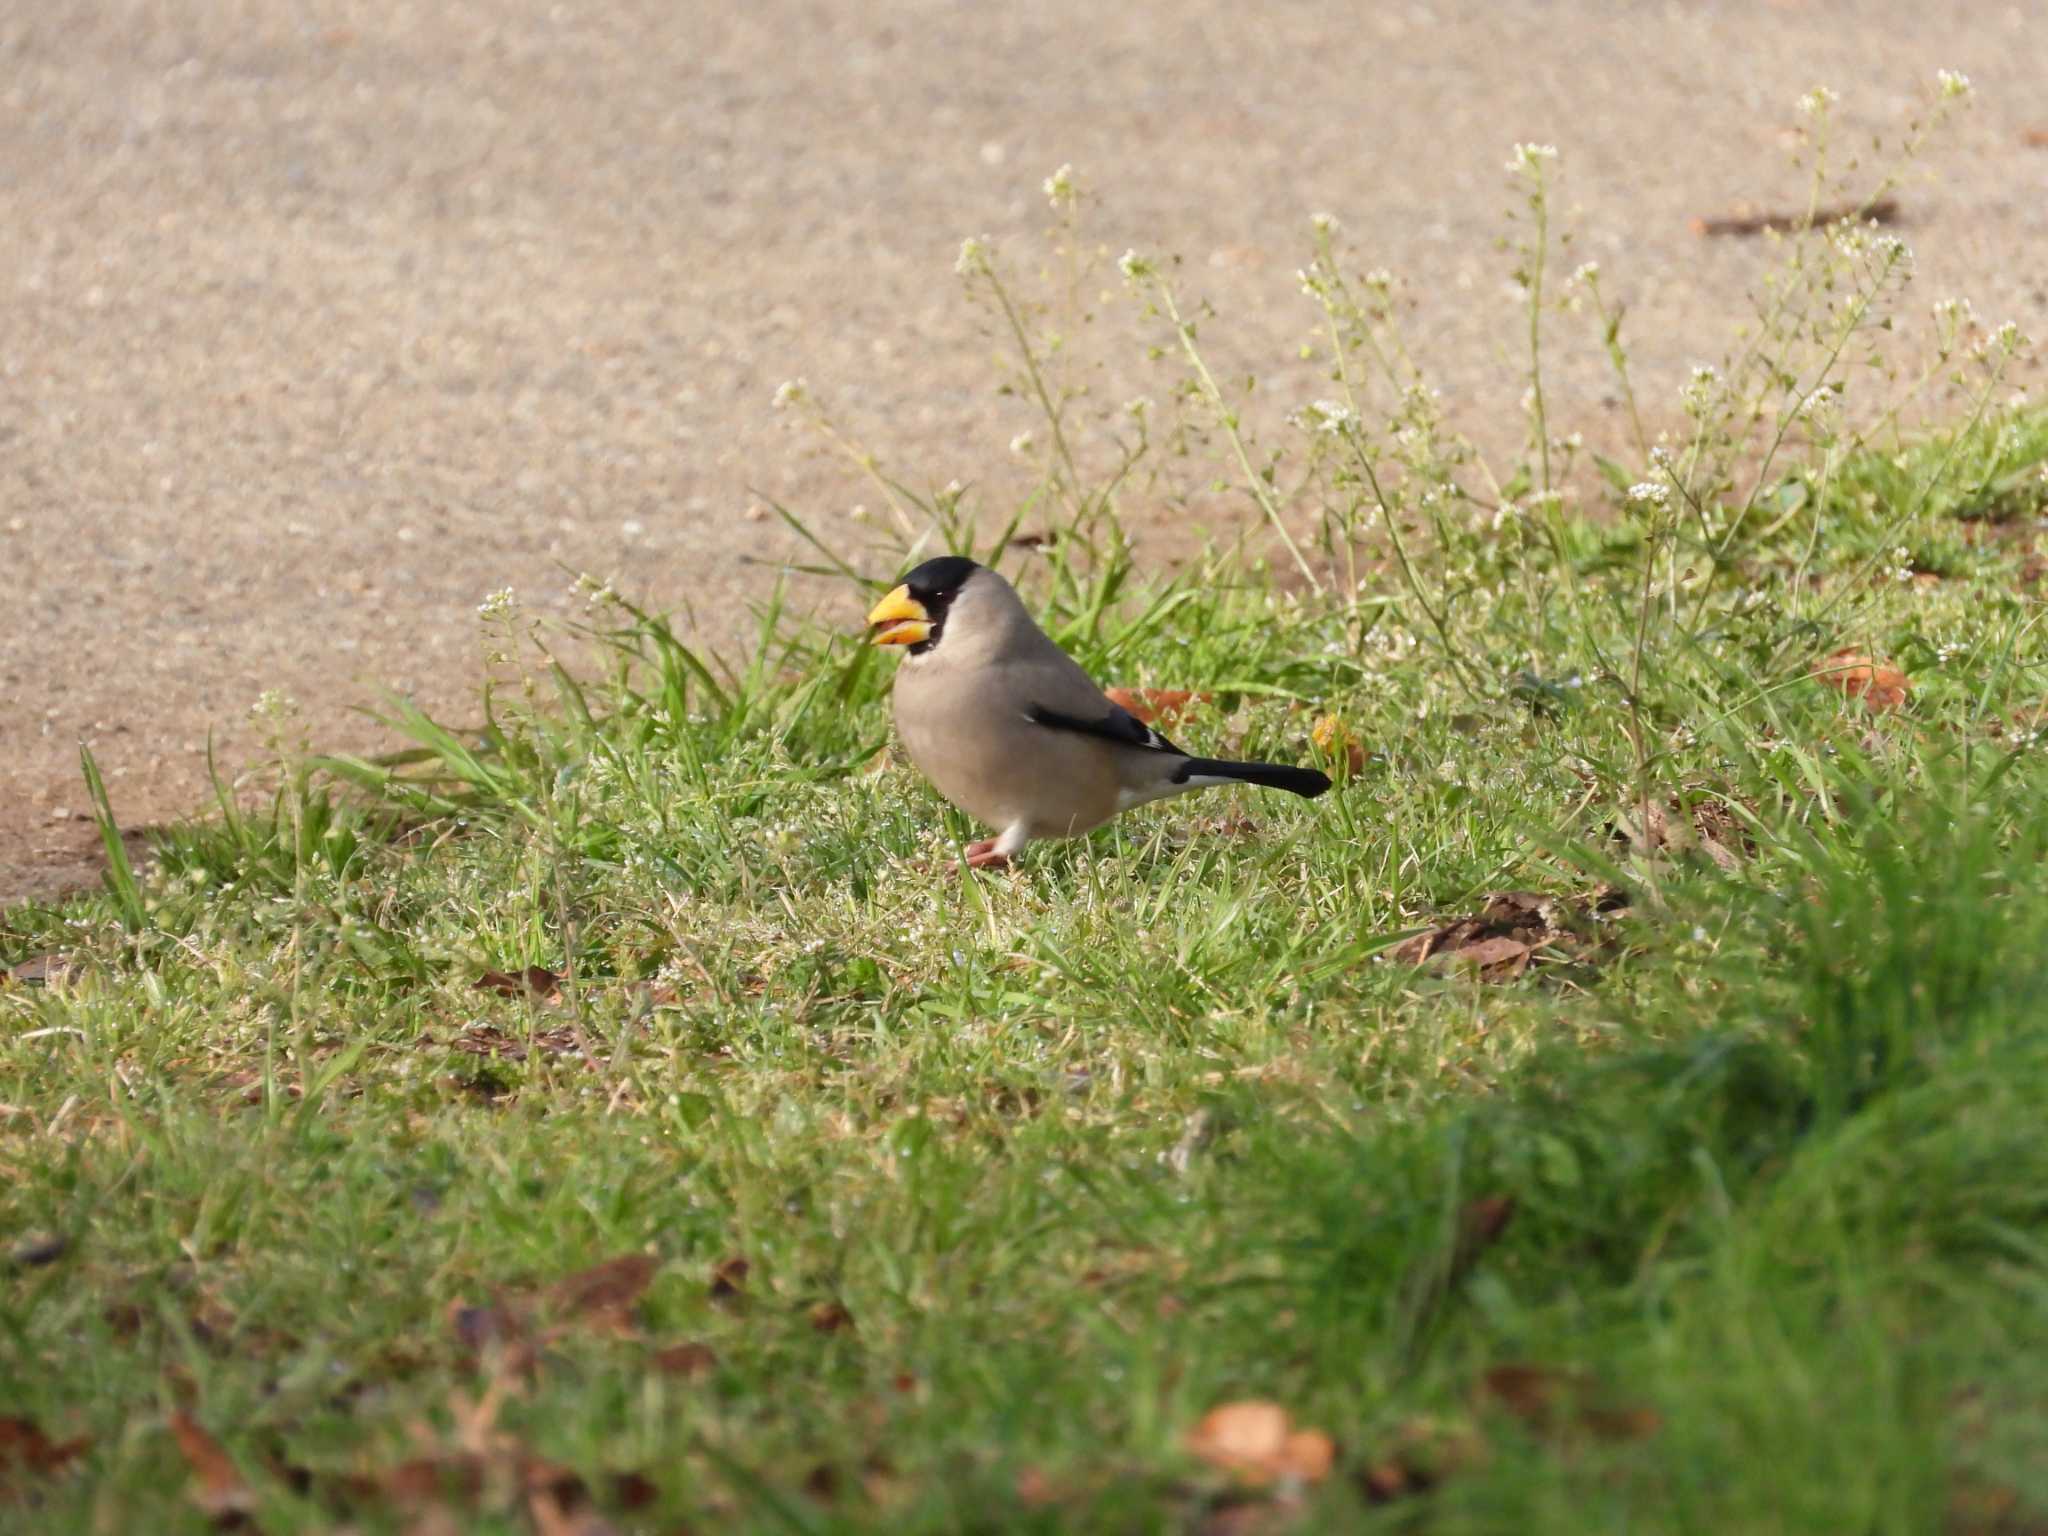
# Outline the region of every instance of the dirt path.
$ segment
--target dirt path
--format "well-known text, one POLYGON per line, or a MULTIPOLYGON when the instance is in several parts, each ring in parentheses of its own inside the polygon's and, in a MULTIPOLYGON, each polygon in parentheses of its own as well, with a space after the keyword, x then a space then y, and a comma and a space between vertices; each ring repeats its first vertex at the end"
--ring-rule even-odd
MULTIPOLYGON (((783 538, 743 513, 755 488, 829 518, 860 494, 791 437, 767 405, 778 380, 801 373, 922 479, 983 479, 1025 417, 988 390, 987 348, 949 270, 962 234, 1018 235, 1043 223, 1038 179, 1068 160, 1101 192, 1105 241, 1182 252, 1236 352, 1265 369, 1292 354, 1308 316, 1291 280, 1310 209, 1340 213, 1366 254, 1414 281, 1421 344, 1452 396, 1505 411, 1501 159, 1516 139, 1563 145, 1586 246, 1627 301, 1643 380, 1665 391, 1692 361, 1718 356, 1761 260, 1753 242, 1697 240, 1688 218, 1792 191, 1781 139, 1802 90, 1833 85, 1849 126, 1895 125, 1938 65, 1969 71, 1982 100, 1904 198, 1923 299, 1964 290, 1982 312, 2048 335, 2048 150, 2031 147, 2048 16, 2042 4, 1546 3, 1338 7, 1189 0, 1168 4, 675 5, 384 0, 40 0, 0 20, 0 672, 0 903, 91 878, 76 747, 92 743, 125 823, 171 817, 199 802, 209 730, 230 760, 249 749, 246 708, 267 687, 297 696, 322 743, 375 744, 355 705, 388 686, 461 713, 474 692, 477 601, 509 584, 536 610, 570 605, 565 563, 709 617, 763 589, 783 538)), ((1599 403, 1607 382, 1591 354, 1566 360, 1553 388, 1564 408, 1599 403)))

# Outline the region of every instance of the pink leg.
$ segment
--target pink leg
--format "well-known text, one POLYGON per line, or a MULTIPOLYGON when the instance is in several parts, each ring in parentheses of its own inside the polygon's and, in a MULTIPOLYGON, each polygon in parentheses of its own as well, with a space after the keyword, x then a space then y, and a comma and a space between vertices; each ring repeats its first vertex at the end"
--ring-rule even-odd
POLYGON ((971 843, 963 850, 965 867, 971 869, 1008 869, 1011 863, 1010 855, 998 847, 998 839, 990 838, 971 843))

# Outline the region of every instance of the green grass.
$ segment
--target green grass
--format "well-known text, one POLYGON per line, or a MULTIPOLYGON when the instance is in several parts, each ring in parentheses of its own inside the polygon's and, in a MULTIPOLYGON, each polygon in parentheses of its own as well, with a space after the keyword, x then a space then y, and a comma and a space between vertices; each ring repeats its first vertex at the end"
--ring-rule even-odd
POLYGON ((473 730, 399 713, 419 749, 392 765, 287 758, 275 801, 166 833, 154 866, 94 897, 0 919, 0 963, 60 953, 68 977, 0 988, 0 1223, 65 1246, 0 1276, 0 1410, 90 1444, 67 1470, 15 1478, 0 1523, 29 1531, 207 1528, 169 1422, 182 1408, 227 1450, 261 1530, 408 1530, 438 1503, 463 1531, 549 1530, 515 1479, 519 1448, 574 1471, 593 1510, 627 1530, 959 1530, 1994 1531, 2048 1516, 2048 1417, 2037 1348, 2048 1322, 2047 759, 2013 718, 2043 700, 2040 606, 2015 580, 2042 512, 2048 425, 2004 412, 1970 434, 1783 480, 1784 528, 1685 575, 1679 520, 1559 519, 1554 542, 1483 533, 1441 545, 1440 635, 1378 564, 1363 599, 1287 596, 1256 567, 1224 563, 1172 586, 1054 566, 1029 584, 1054 627, 1105 680, 1216 690, 1174 733, 1189 748, 1304 759, 1325 713, 1372 751, 1323 801, 1214 794, 1135 814, 1082 844, 1037 846, 1014 876, 958 879, 947 868, 969 830, 898 760, 880 771, 888 664, 848 635, 859 592, 821 629, 769 615, 754 663, 723 675, 645 613, 602 603, 601 666, 577 679, 534 653, 473 730), (1565 959, 1504 982, 1394 961, 1392 945, 1509 887, 1583 900, 1610 886, 1565 959), (1313 1487, 1241 1492, 1181 1445, 1207 1408, 1269 1398, 1337 1442, 1337 1470, 1313 1487), (628 1252, 658 1263, 623 1325, 547 1299, 562 1278, 628 1252), (1913 677, 1906 708, 1875 714, 1807 675, 1841 645, 1900 662, 1913 677), (1480 1384, 1513 1363, 1574 1371, 1612 1415, 1514 1412, 1480 1384), (1719 856, 1618 833, 1647 804, 1713 808, 1719 856), (468 1446, 483 1477, 408 1498, 396 1468, 468 1446), (476 1350, 449 1318, 454 1306, 501 1307, 525 1342, 476 1350), (560 976, 558 996, 479 990, 478 977, 536 964, 560 976), (1939 582, 1866 569, 1896 544, 1940 553, 1939 582), (659 1350, 708 1345, 708 1372, 662 1370, 659 1350), (1505 1199, 1513 1216, 1490 1242, 1467 1229, 1505 1199), (494 1381, 491 1425, 462 1427, 494 1381))
MULTIPOLYGON (((920 496, 794 382, 776 397, 866 474, 892 534, 850 551, 786 513, 842 595, 815 623, 766 607, 751 656, 723 667, 605 588, 584 634, 541 631, 496 597, 482 610, 493 681, 464 723, 388 706, 411 749, 379 763, 282 750, 267 802, 232 793, 131 869, 95 765, 83 764, 113 866, 103 894, 1 917, 0 1104, 0 1528, 28 1531, 741 1532, 1177 1531, 2023 1533, 2048 1523, 2048 1412, 2037 1357, 2048 1319, 2048 771, 2038 533, 2048 514, 2048 418, 2002 396, 2023 339, 1941 304, 1918 377, 1885 351, 1910 253, 1852 224, 1790 236, 1737 350, 1684 387, 1682 431, 1649 437, 1611 298, 1590 264, 1564 279, 1554 151, 1522 146, 1512 159, 1528 446, 1498 471, 1452 432, 1402 336, 1399 283, 1352 266, 1327 218, 1303 273, 1331 398, 1302 405, 1284 446, 1257 438, 1242 387, 1203 359, 1208 311, 1170 260, 1120 262, 1172 390, 1113 409, 1095 385, 1105 249, 1079 232, 1084 191, 1058 171, 1044 302, 984 240, 962 246, 959 273, 1009 351, 1002 387, 1040 412, 1036 494, 983 520, 960 487, 920 496), (1078 845, 1035 845, 1014 875, 960 877, 951 866, 972 829, 883 748, 890 663, 851 631, 917 546, 1001 557, 1055 636, 1105 682, 1213 693, 1172 735, 1203 754, 1328 760, 1340 783, 1316 803, 1220 791, 1140 811, 1078 845), (1194 1452, 1188 1434, 1215 1407, 1270 1402, 1335 1445, 1332 1467, 1254 1487, 1194 1452), (1636 452, 1613 463, 1550 418, 1541 372, 1574 309, 1616 371, 1636 452), (1248 533, 1170 578, 1135 561, 1120 505, 1206 506, 1233 485, 1248 533), (1415 937, 1512 904, 1523 949, 1414 965, 1415 937), (1844 652, 1904 669, 1901 708, 1844 696, 1844 652)), ((1821 96, 1803 128, 1818 208, 1875 195, 1830 158, 1821 96)), ((1968 92, 1951 78, 1906 135, 1904 159, 1968 92)))

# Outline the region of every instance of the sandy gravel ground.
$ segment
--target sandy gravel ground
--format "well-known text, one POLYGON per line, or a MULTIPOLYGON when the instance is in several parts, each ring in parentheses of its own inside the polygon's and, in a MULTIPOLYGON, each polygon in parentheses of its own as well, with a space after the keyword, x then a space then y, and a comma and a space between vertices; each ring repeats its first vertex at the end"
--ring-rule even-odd
MULTIPOLYGON (((1245 0, 679 4, 672 0, 37 0, 0 11, 0 902, 92 878, 76 747, 91 742, 125 823, 171 818, 199 803, 208 731, 232 761, 250 749, 247 707, 267 687, 295 695, 320 743, 369 748, 378 735, 352 707, 391 687, 463 716, 477 678, 476 603, 507 584, 539 611, 570 605, 563 564, 610 576, 661 605, 693 600, 701 624, 765 589, 785 538, 743 512, 758 489, 829 521, 863 495, 768 409, 777 381, 801 373, 916 479, 987 482, 1025 416, 989 390, 988 346, 950 271, 963 233, 1018 237, 1043 225, 1039 178, 1069 160, 1099 193, 1102 239, 1185 255, 1191 283, 1227 317, 1212 333, 1288 400, 1314 387, 1283 368, 1311 317, 1291 280, 1311 209, 1341 214, 1365 255, 1412 281, 1421 348, 1465 418, 1513 411, 1500 253, 1504 152, 1517 139, 1562 145, 1584 246, 1627 302, 1643 381, 1661 399, 1692 361, 1718 356, 1760 268, 1756 243, 1696 239, 1688 218, 1794 192, 1783 140, 1802 90, 1831 84, 1852 127, 1894 126, 1939 65, 1968 71, 1981 100, 1904 197, 1922 299, 1966 291, 1980 312, 2048 335, 2048 163, 2038 61, 2048 55, 2048 4, 1534 1, 1359 5, 1245 0)), ((1563 410, 1598 409, 1608 385, 1591 353, 1566 359, 1552 390, 1563 410)))

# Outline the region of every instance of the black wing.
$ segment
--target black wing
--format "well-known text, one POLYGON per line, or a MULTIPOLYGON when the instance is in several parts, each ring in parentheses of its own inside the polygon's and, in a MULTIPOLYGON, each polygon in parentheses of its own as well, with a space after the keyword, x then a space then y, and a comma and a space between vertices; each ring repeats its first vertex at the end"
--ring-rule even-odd
POLYGON ((1159 732, 1147 726, 1123 708, 1109 703, 1106 716, 1088 719, 1065 714, 1034 704, 1027 710, 1027 718, 1041 726, 1093 736, 1127 747, 1182 756, 1187 755, 1159 732))

